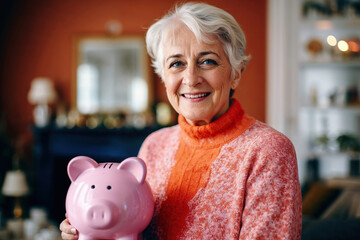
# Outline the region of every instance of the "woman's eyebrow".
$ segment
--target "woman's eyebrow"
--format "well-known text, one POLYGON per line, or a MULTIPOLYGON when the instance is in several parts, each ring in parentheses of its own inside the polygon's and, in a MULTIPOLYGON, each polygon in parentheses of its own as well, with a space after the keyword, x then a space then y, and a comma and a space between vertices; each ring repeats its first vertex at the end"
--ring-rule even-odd
POLYGON ((219 54, 215 53, 217 52, 209 51, 204 51, 206 52, 201 52, 197 55, 201 56, 205 56, 208 55, 213 54, 220 58, 219 54))
POLYGON ((170 55, 166 60, 166 62, 170 60, 170 59, 177 58, 181 57, 183 55, 181 54, 173 54, 175 55, 170 55))
MULTIPOLYGON (((209 51, 203 51, 205 52, 201 52, 197 55, 200 56, 213 55, 211 54, 215 55, 220 58, 219 54, 215 53, 217 52, 209 51)), ((166 58, 165 62, 169 61, 170 59, 179 58, 183 56, 183 55, 179 53, 180 54, 176 54, 170 55, 170 56, 166 58)))

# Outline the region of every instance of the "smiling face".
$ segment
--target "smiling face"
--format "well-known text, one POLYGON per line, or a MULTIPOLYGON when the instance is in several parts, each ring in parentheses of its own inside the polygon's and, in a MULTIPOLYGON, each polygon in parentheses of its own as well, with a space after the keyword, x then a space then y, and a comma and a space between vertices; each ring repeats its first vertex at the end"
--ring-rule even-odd
POLYGON ((176 34, 169 34, 163 44, 164 48, 163 53, 164 58, 163 79, 165 85, 168 98, 171 104, 178 113, 184 116, 189 124, 198 126, 210 123, 226 112, 229 107, 229 100, 230 88, 235 89, 239 82, 241 75, 241 71, 237 71, 234 77, 231 73, 231 66, 227 56, 224 51, 220 41, 214 37, 210 37, 211 43, 198 42, 194 34, 186 27, 183 25, 176 30, 176 34))

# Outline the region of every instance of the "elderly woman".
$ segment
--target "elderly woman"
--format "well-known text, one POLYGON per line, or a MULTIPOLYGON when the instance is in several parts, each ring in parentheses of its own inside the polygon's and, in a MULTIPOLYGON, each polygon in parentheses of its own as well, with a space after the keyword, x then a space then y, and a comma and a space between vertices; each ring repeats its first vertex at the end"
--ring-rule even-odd
MULTIPOLYGON (((248 59, 245 55, 245 38, 243 32, 233 17, 223 10, 206 4, 194 3, 186 3, 165 16, 150 27, 146 37, 148 53, 152 57, 155 70, 163 80, 170 103, 179 114, 178 125, 155 132, 144 141, 138 156, 146 161, 148 169, 147 179, 153 191, 155 202, 155 210, 152 222, 144 234, 146 239, 300 239, 301 231, 301 193, 298 179, 296 155, 292 144, 285 136, 246 114, 237 100, 231 97, 233 92, 237 87, 248 59)), ((76 231, 65 219, 60 227, 63 239, 76 239, 76 231)))

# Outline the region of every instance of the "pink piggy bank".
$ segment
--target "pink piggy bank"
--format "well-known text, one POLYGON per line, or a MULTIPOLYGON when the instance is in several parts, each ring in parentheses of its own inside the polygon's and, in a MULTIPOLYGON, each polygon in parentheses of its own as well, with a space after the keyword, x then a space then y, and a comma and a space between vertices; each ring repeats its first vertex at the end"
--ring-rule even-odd
POLYGON ((79 156, 72 159, 68 165, 68 174, 71 182, 66 198, 66 210, 69 221, 78 231, 80 240, 105 239, 115 239, 119 240, 138 239, 139 235, 147 226, 150 222, 153 214, 154 206, 154 202, 152 192, 149 185, 145 180, 146 176, 146 166, 143 160, 134 157, 126 159, 120 163, 103 163, 99 164, 92 159, 84 156, 79 156))

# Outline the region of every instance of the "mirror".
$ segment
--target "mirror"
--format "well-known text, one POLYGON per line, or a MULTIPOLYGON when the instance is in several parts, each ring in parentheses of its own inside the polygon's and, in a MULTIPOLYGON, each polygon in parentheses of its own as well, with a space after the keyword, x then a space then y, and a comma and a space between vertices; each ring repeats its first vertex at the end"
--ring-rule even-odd
POLYGON ((113 113, 123 112, 133 114, 146 112, 149 108, 151 101, 152 86, 149 79, 149 62, 145 47, 145 42, 143 36, 122 36, 118 37, 104 36, 84 36, 76 38, 75 49, 75 57, 73 102, 75 102, 76 108, 82 114, 113 113))

